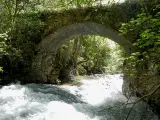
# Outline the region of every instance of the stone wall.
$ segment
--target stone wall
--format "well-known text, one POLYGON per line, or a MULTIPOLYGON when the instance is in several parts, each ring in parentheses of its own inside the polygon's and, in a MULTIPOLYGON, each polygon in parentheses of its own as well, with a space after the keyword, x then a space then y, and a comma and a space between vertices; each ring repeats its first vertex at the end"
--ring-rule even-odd
POLYGON ((135 96, 140 98, 145 97, 142 100, 146 101, 151 107, 155 113, 160 114, 160 80, 160 67, 154 67, 155 63, 150 61, 145 63, 147 65, 145 66, 141 66, 137 67, 137 71, 138 71, 136 75, 132 77, 126 74, 124 74, 123 91, 124 94, 129 98, 131 96, 135 96))
POLYGON ((77 36, 84 35, 97 35, 109 38, 119 44, 125 49, 127 54, 130 54, 130 52, 133 48, 132 43, 127 40, 123 37, 118 34, 118 32, 114 31, 111 29, 109 29, 100 24, 92 22, 88 22, 84 23, 80 23, 74 24, 60 28, 56 31, 54 31, 49 35, 42 40, 37 47, 37 55, 34 57, 32 67, 32 74, 37 76, 33 78, 37 80, 38 81, 44 81, 45 83, 49 80, 52 79, 54 82, 57 77, 54 76, 57 76, 59 73, 59 69, 56 70, 57 67, 55 63, 56 62, 55 57, 57 50, 65 41, 70 40, 77 36))

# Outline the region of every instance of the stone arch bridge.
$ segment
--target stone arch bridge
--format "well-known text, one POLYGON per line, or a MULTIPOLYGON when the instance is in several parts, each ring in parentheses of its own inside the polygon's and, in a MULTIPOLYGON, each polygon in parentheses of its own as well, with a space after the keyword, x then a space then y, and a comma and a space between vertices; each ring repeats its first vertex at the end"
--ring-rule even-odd
POLYGON ((137 12, 140 8, 139 8, 138 4, 133 2, 133 3, 114 4, 110 6, 103 6, 84 8, 80 8, 58 11, 46 12, 42 12, 40 18, 43 22, 44 20, 45 28, 44 32, 40 43, 38 44, 36 49, 37 53, 34 57, 32 65, 31 75, 33 79, 42 83, 54 83, 54 81, 58 78, 59 70, 56 69, 55 64, 55 55, 57 50, 65 41, 70 40, 77 36, 84 35, 97 35, 101 36, 106 37, 114 41, 123 47, 127 53, 131 52, 133 48, 132 44, 132 40, 130 36, 124 37, 119 35, 119 27, 120 29, 122 23, 129 21, 133 16, 134 18, 137 12))

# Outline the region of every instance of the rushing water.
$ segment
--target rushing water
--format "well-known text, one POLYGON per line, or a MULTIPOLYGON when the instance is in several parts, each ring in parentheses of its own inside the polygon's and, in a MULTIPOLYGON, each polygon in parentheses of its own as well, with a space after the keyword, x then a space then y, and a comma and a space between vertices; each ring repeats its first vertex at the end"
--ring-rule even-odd
MULTIPOLYGON (((125 105, 125 102, 128 101, 122 94, 121 87, 123 81, 121 75, 102 75, 100 76, 94 76, 84 77, 81 81, 82 85, 78 86, 73 86, 65 85, 61 86, 47 85, 34 84, 24 85, 18 85, 20 84, 5 86, 0 89, 0 120, 126 120, 128 113, 132 106, 132 104, 125 105)), ((135 105, 130 114, 128 120, 159 120, 150 110, 145 103, 142 102, 135 105)))

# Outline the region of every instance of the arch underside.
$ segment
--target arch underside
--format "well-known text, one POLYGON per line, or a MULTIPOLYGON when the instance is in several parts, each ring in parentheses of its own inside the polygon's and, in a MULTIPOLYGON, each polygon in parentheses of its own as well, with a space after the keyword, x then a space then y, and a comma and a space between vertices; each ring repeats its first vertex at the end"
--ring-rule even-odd
POLYGON ((97 35, 108 38, 112 40, 117 43, 124 48, 126 52, 127 52, 131 51, 132 47, 132 44, 127 40, 123 37, 118 35, 118 33, 112 30, 107 28, 100 24, 92 22, 87 22, 85 23, 80 23, 74 24, 64 27, 61 28, 56 31, 55 31, 46 37, 42 40, 37 48, 38 53, 35 57, 34 61, 32 65, 33 70, 37 73, 41 80, 46 81, 47 81, 49 75, 50 76, 54 76, 59 73, 58 72, 58 71, 56 72, 54 64, 55 60, 54 58, 55 58, 56 51, 65 41, 73 39, 75 37, 82 35, 97 35))
POLYGON ((119 35, 119 33, 114 31, 110 28, 107 28, 100 24, 92 22, 87 22, 85 23, 80 23, 74 24, 64 27, 63 27, 52 33, 46 37, 42 40, 38 47, 38 49, 41 49, 41 53, 43 51, 47 51, 51 52, 54 48, 54 50, 63 44, 65 41, 73 39, 75 37, 82 35, 97 35, 108 38, 119 44, 121 46, 127 51, 132 48, 132 45, 130 41, 125 39, 124 37, 119 35))

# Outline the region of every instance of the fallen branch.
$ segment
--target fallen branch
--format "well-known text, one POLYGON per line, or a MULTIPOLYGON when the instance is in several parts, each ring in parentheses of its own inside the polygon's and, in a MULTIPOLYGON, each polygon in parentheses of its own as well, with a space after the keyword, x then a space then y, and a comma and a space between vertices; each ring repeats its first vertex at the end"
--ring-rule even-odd
POLYGON ((129 103, 129 104, 133 104, 133 105, 129 111, 127 116, 126 119, 127 120, 128 120, 130 114, 135 105, 140 101, 145 98, 148 97, 150 98, 160 87, 160 83, 159 85, 157 85, 153 91, 143 96, 133 103, 129 103))

